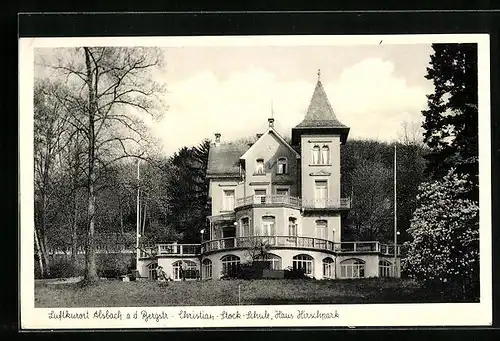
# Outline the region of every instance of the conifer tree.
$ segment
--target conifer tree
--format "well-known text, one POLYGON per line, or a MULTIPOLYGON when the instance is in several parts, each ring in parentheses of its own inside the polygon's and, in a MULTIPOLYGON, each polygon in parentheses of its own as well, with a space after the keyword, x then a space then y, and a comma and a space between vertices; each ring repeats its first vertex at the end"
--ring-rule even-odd
POLYGON ((427 171, 433 179, 438 179, 446 175, 451 168, 456 168, 457 173, 468 174, 472 184, 474 185, 469 194, 470 198, 477 199, 478 171, 478 86, 477 63, 477 44, 432 44, 434 52, 431 56, 430 64, 427 70, 426 78, 432 81, 435 89, 433 94, 428 95, 428 108, 422 112, 425 119, 423 126, 425 130, 424 137, 424 142, 431 150, 426 156, 428 162, 427 171))

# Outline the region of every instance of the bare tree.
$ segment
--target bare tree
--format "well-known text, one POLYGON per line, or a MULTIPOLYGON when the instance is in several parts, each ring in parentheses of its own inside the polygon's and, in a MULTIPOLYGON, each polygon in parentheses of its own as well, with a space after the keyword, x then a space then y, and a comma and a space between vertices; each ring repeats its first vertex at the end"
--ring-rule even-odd
POLYGON ((126 158, 145 158, 145 148, 151 141, 147 126, 148 121, 159 118, 162 113, 160 96, 164 88, 154 80, 153 69, 163 66, 162 51, 154 48, 83 47, 75 49, 65 49, 54 51, 57 61, 44 64, 56 73, 51 74, 69 87, 66 92, 57 94, 58 103, 64 107, 69 114, 66 122, 70 125, 71 129, 85 147, 84 174, 86 181, 85 186, 88 198, 85 258, 85 284, 92 284, 98 280, 96 265, 94 236, 96 227, 96 193, 107 184, 99 181, 106 176, 106 172, 115 164, 126 158))
POLYGON ((57 174, 60 169, 57 163, 59 154, 64 146, 67 137, 64 137, 67 128, 65 119, 66 113, 64 107, 55 101, 52 95, 61 90, 58 86, 46 81, 36 81, 34 88, 34 163, 35 211, 35 239, 41 273, 42 277, 50 276, 50 266, 48 257, 47 242, 49 232, 50 220, 55 220, 54 216, 50 217, 50 214, 55 215, 58 213, 56 195, 57 186, 55 186, 57 174))
POLYGON ((424 131, 422 127, 422 123, 418 121, 404 121, 401 125, 398 134, 398 138, 399 142, 406 146, 410 145, 414 145, 422 147, 424 143, 423 142, 424 131))

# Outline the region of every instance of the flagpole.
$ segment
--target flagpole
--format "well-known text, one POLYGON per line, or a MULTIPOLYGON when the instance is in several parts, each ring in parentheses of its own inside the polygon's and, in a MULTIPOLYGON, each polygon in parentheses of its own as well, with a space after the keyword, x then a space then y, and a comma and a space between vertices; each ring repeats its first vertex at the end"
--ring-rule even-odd
POLYGON ((397 154, 396 143, 394 146, 394 264, 394 277, 398 277, 397 274, 397 177, 396 173, 397 169, 397 154))
POLYGON ((139 236, 140 226, 140 189, 139 185, 140 179, 140 159, 138 159, 137 162, 137 199, 136 206, 137 204, 136 211, 136 269, 139 270, 138 263, 139 265, 139 258, 140 254, 139 245, 139 240, 140 234, 139 236))

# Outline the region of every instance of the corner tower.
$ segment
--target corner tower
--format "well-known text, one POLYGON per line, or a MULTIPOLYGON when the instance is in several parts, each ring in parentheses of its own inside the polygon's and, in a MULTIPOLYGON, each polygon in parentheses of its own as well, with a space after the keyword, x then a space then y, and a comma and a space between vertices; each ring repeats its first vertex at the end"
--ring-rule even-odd
POLYGON ((328 99, 322 84, 318 70, 318 79, 304 120, 292 129, 292 144, 301 152, 301 173, 299 179, 304 217, 304 225, 317 226, 319 222, 327 225, 326 237, 332 238, 336 241, 340 241, 340 212, 350 208, 350 200, 341 198, 340 169, 340 145, 345 143, 350 129, 337 119, 328 99))

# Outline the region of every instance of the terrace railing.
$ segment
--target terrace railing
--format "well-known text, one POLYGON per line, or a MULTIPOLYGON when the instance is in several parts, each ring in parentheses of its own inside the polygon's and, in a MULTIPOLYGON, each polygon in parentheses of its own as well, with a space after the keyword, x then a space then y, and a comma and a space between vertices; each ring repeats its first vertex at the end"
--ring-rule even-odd
MULTIPOLYGON (((373 241, 351 242, 334 242, 327 240, 318 238, 291 236, 253 236, 251 237, 239 237, 225 238, 208 241, 201 244, 201 251, 202 253, 228 249, 258 247, 263 243, 271 247, 302 248, 321 250, 327 250, 342 253, 357 253, 361 252, 378 253, 386 255, 394 255, 394 245, 388 245, 373 241)), ((397 254, 400 255, 400 247, 398 244, 397 249, 397 254)))
POLYGON ((158 244, 154 247, 147 247, 141 248, 140 257, 143 258, 154 256, 176 255, 183 256, 196 256, 200 254, 200 244, 179 244, 172 243, 168 244, 158 244))
MULTIPOLYGON (((180 256, 197 256, 201 253, 211 252, 221 250, 258 247, 263 244, 272 247, 294 248, 301 249, 327 250, 339 253, 379 253, 385 255, 394 256, 394 245, 385 244, 375 241, 345 242, 334 242, 324 239, 308 237, 288 236, 252 236, 250 237, 237 237, 225 238, 207 241, 200 244, 159 244, 154 247, 149 247, 141 248, 140 257, 145 258, 157 256, 179 255, 180 256)), ((400 255, 400 245, 396 245, 397 255, 400 255)))

